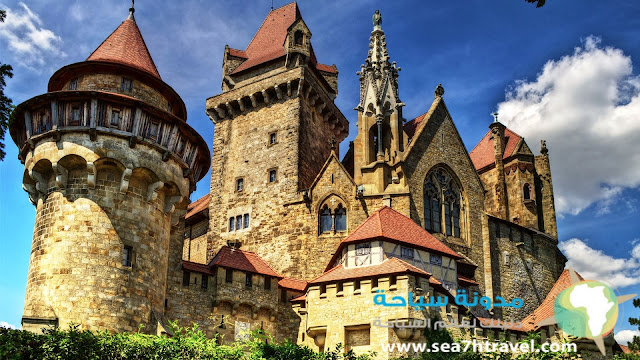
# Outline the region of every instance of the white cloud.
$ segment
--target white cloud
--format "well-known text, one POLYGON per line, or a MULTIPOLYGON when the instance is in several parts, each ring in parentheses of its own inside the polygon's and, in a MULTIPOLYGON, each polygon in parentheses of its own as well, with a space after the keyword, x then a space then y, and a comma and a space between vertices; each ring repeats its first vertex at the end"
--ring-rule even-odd
POLYGON ((557 211, 561 214, 577 214, 590 205, 596 203, 598 212, 604 214, 610 212, 613 205, 618 203, 624 189, 638 187, 640 183, 640 152, 635 150, 640 139, 640 77, 633 75, 631 58, 619 49, 601 46, 599 37, 588 37, 572 54, 546 63, 534 81, 519 80, 507 91, 506 100, 497 106, 501 121, 528 140, 531 146, 540 139, 546 139, 550 153, 557 211))
POLYGON ((17 327, 5 321, 0 321, 0 327, 8 328, 12 329, 16 329, 17 327))
POLYGON ((626 345, 629 343, 628 342, 632 341, 634 336, 640 336, 640 331, 636 330, 622 330, 622 331, 615 333, 614 337, 617 342, 622 345, 626 345))
POLYGON ((62 39, 52 31, 42 27, 43 23, 39 16, 33 12, 26 4, 20 2, 17 9, 6 8, 6 18, 4 23, 0 23, 0 38, 6 41, 9 49, 13 52, 13 56, 12 63, 22 65, 30 68, 34 68, 45 65, 46 58, 53 56, 64 57, 65 53, 61 51, 62 39))
POLYGON ((586 243, 579 239, 574 238, 559 243, 559 247, 568 260, 566 267, 573 269, 586 279, 604 281, 616 287, 623 287, 640 284, 640 243, 634 243, 634 246, 630 252, 630 258, 615 258, 606 254, 602 251, 591 248, 586 243))

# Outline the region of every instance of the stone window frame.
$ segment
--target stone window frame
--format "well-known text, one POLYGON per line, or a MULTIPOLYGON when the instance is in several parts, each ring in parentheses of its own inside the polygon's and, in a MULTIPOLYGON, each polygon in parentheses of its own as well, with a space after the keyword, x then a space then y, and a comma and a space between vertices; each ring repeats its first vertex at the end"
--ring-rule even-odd
POLYGON ((134 260, 134 253, 133 246, 126 244, 124 246, 123 244, 122 260, 122 264, 123 268, 127 269, 131 269, 133 268, 134 260))
POLYGON ((430 169, 425 178, 423 188, 423 212, 424 228, 431 233, 440 233, 445 236, 454 238, 463 239, 466 231, 465 224, 466 214, 464 190, 456 174, 447 166, 443 164, 438 164, 430 169))
POLYGON ((272 146, 278 143, 277 132, 278 131, 273 131, 268 133, 268 141, 267 145, 270 146, 272 146))
POLYGON ((329 235, 333 236, 337 233, 346 233, 348 230, 348 218, 349 212, 342 198, 334 194, 329 194, 320 205, 318 209, 318 236, 329 235), (338 228, 337 216, 339 211, 343 211, 342 216, 344 216, 344 228, 338 228), (324 229, 323 225, 324 215, 326 218, 327 215, 331 216, 331 229, 324 229), (328 215, 326 212, 328 209, 328 215))
POLYGON ((277 167, 273 168, 271 168, 267 170, 268 177, 267 180, 267 184, 273 184, 277 182, 278 182, 278 174, 277 167), (273 174, 273 181, 272 178, 272 172, 273 174))
POLYGON ((236 193, 243 192, 245 188, 244 179, 244 177, 236 177, 234 180, 234 192, 236 193))
POLYGON ((244 231, 250 228, 251 224, 251 216, 249 211, 247 213, 235 215, 230 215, 228 222, 227 232, 244 231))

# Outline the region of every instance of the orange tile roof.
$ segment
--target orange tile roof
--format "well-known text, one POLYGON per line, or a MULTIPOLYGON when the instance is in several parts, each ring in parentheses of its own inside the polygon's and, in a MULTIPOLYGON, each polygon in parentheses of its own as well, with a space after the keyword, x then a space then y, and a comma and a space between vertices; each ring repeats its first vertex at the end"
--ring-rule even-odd
MULTIPOLYGON (((487 166, 492 165, 495 161, 493 140, 491 138, 491 131, 489 131, 480 141, 469 154, 476 170, 480 170, 487 166)), ((517 145, 522 138, 522 137, 509 129, 505 127, 505 145, 503 159, 506 159, 514 154, 517 145)))
POLYGON ((360 242, 364 240, 376 239, 381 238, 385 240, 407 244, 449 256, 455 259, 463 258, 453 250, 440 241, 409 218, 386 206, 384 206, 372 214, 346 238, 341 242, 340 247, 347 243, 360 242))
POLYGON ((321 71, 332 73, 336 73, 337 71, 335 65, 327 65, 318 63, 316 66, 317 69, 321 71))
MULTIPOLYGON (((409 264, 397 258, 390 258, 377 265, 365 266, 346 268, 341 264, 327 271, 318 277, 310 281, 309 284, 330 282, 353 279, 365 278, 383 275, 399 273, 412 273, 422 275, 431 278, 431 274, 423 270, 409 264)), ((439 283, 436 279, 436 284, 440 284, 439 283)))
MULTIPOLYGON (((267 16, 249 44, 244 52, 245 56, 248 59, 235 69, 231 74, 235 74, 272 60, 285 56, 285 50, 284 46, 289 27, 301 16, 296 1, 271 11, 267 16)), ((335 72, 335 67, 317 63, 312 46, 311 48, 311 63, 315 65, 318 70, 329 72, 335 72)))
POLYGON ((306 299, 306 295, 302 295, 302 296, 297 297, 290 300, 290 302, 294 302, 305 301, 306 299))
POLYGON ((244 58, 246 59, 248 58, 246 53, 245 51, 231 48, 229 48, 229 55, 236 57, 244 58))
POLYGON ((145 71, 160 79, 161 78, 138 27, 134 19, 131 17, 123 21, 121 25, 113 31, 87 59, 87 61, 104 61, 122 64, 134 67, 145 71))
POLYGON ((428 112, 425 113, 415 118, 404 124, 404 129, 407 134, 409 138, 413 138, 417 129, 420 125, 424 119, 428 112))
POLYGON ((276 272, 263 260, 256 253, 231 248, 227 246, 223 246, 211 261, 209 267, 218 266, 235 269, 248 272, 270 276, 279 278, 283 277, 276 272))
POLYGON ((213 275, 215 273, 212 268, 205 264, 197 263, 184 260, 182 262, 182 266, 184 270, 187 270, 200 273, 209 274, 213 275))
POLYGON ((210 194, 207 194, 188 205, 187 210, 187 214, 185 215, 185 219, 187 219, 203 210, 207 209, 209 204, 210 194))
MULTIPOLYGON (((559 293, 571 286, 571 282, 569 272, 569 270, 565 269, 557 280, 548 294, 539 307, 522 320, 522 324, 526 331, 537 330, 536 323, 554 315, 553 309, 555 300, 559 293)), ((580 280, 584 280, 577 272, 576 274, 580 280)))
POLYGON ((308 283, 307 281, 291 278, 282 278, 278 283, 279 286, 284 288, 302 292, 303 291, 305 290, 308 283))

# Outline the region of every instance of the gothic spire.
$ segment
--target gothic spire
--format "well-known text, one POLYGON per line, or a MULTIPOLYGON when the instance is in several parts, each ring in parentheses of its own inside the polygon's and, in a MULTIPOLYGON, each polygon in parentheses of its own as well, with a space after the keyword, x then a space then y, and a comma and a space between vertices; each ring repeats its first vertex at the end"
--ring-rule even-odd
POLYGON ((399 67, 397 67, 395 61, 391 62, 388 52, 385 34, 381 27, 382 23, 382 18, 379 10, 376 11, 372 19, 374 27, 370 37, 369 49, 365 64, 361 65, 361 70, 358 74, 361 82, 361 92, 360 103, 357 109, 365 109, 371 104, 382 112, 384 105, 388 102, 391 107, 395 107, 397 104, 401 103, 398 97, 398 84, 397 82, 399 67))

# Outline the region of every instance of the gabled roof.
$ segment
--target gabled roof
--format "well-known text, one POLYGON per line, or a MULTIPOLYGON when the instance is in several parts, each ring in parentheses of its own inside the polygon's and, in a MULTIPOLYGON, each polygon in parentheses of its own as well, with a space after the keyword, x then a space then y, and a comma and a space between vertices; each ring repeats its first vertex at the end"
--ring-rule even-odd
POLYGON ((100 45, 87 59, 87 61, 103 61, 116 63, 131 66, 143 70, 160 79, 160 75, 150 54, 138 27, 132 15, 125 19, 100 45))
POLYGON ((208 208, 210 196, 210 194, 206 194, 206 195, 198 199, 187 206, 187 214, 185 215, 185 219, 187 219, 200 212, 208 208))
POLYGON ((211 275, 215 275, 213 268, 208 265, 184 260, 182 262, 182 266, 184 270, 186 270, 211 275))
POLYGON ((255 253, 232 248, 227 246, 223 246, 211 261, 209 267, 219 266, 269 276, 281 278, 283 277, 276 272, 263 260, 255 253))
POLYGON ((410 139, 413 138, 417 129, 425 118, 426 116, 429 112, 425 112, 425 113, 411 120, 404 124, 404 130, 410 139))
MULTIPOLYGON (((569 270, 565 269, 553 286, 539 307, 521 321, 525 331, 537 330, 536 324, 540 321, 548 318, 554 315, 553 309, 555 300, 559 293, 571 286, 571 282, 569 270)), ((577 272, 576 274, 580 280, 584 280, 577 272)))
POLYGON ((314 180, 308 188, 313 189, 317 183, 321 180, 324 173, 329 166, 332 161, 335 161, 340 169, 343 170, 347 177, 354 186, 356 185, 352 175, 350 174, 342 163, 337 156, 337 155, 333 149, 331 153, 325 162, 323 166, 316 176, 314 180))
POLYGON ((286 289, 290 289, 296 291, 302 292, 305 290, 308 283, 307 281, 291 278, 282 278, 278 283, 279 286, 286 289))
MULTIPOLYGON (((480 170, 487 166, 494 164, 495 160, 494 150, 494 146, 491 131, 489 131, 480 141, 469 154, 476 170, 480 170)), ((505 128, 505 135, 503 160, 506 159, 515 154, 522 137, 509 129, 510 128, 505 128)))
MULTIPOLYGON (((301 17, 297 3, 294 2, 273 10, 269 13, 242 55, 241 50, 229 49, 234 51, 233 55, 239 57, 245 57, 248 59, 235 69, 231 74, 236 74, 253 67, 281 57, 285 56, 285 50, 284 46, 289 27, 297 20, 301 17)), ((311 62, 319 70, 327 72, 335 72, 335 67, 327 65, 317 64, 313 50, 310 44, 311 58, 311 62)))
POLYGON ((456 259, 461 259, 462 257, 417 224, 412 220, 389 207, 384 206, 375 212, 359 226, 347 237, 341 241, 339 249, 345 244, 374 239, 381 239, 402 244, 406 244, 446 255, 456 259))
MULTIPOLYGON (((338 281, 372 277, 383 275, 405 273, 411 273, 421 275, 430 278, 431 282, 431 274, 425 271, 407 263, 397 258, 389 258, 377 265, 352 267, 346 268, 341 264, 327 271, 309 282, 309 284, 314 284, 338 281)), ((433 279, 435 284, 441 284, 435 279, 433 279)))

